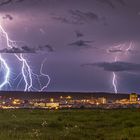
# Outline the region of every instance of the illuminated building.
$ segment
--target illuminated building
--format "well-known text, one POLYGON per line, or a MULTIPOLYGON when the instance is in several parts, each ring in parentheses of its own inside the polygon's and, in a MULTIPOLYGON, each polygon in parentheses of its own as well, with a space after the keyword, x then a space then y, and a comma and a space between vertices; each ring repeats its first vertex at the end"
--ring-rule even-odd
POLYGON ((130 103, 129 99, 123 99, 119 100, 115 100, 117 101, 114 103, 121 104, 129 104, 130 103))
POLYGON ((46 103, 46 107, 50 109, 54 109, 52 108, 58 109, 59 107, 59 103, 46 103))
POLYGON ((14 99, 12 103, 14 104, 12 105, 19 105, 23 102, 19 99, 14 99))
POLYGON ((98 103, 101 104, 106 104, 107 103, 107 99, 103 97, 102 98, 98 98, 98 103))
POLYGON ((37 107, 45 107, 47 105, 44 103, 34 103, 34 106, 37 107))
POLYGON ((60 96, 60 99, 63 99, 63 96, 60 96))
POLYGON ((138 95, 135 93, 131 93, 130 96, 130 103, 137 103, 138 99, 138 95))
POLYGON ((51 97, 50 102, 53 103, 54 101, 53 97, 52 99, 51 97))
POLYGON ((71 96, 67 96, 66 99, 71 99, 72 97, 71 96))

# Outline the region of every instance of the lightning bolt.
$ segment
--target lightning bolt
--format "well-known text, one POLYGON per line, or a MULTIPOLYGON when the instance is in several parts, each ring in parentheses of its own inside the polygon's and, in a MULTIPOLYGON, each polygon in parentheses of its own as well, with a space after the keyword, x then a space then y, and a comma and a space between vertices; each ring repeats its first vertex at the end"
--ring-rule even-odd
POLYGON ((50 79, 49 75, 48 75, 43 72, 43 68, 44 64, 45 63, 47 59, 44 59, 44 60, 41 65, 40 72, 41 76, 43 76, 47 78, 48 80, 47 84, 46 85, 42 87, 40 91, 44 91, 44 89, 46 89, 50 83, 51 79, 50 79))
POLYGON ((127 49, 126 47, 126 56, 133 48, 133 42, 131 42, 128 47, 127 49))
POLYGON ((113 79, 112 83, 114 88, 114 92, 117 94, 118 93, 117 86, 117 81, 116 74, 117 73, 113 72, 113 79))
MULTIPOLYGON (((34 90, 43 91, 47 88, 50 83, 50 79, 49 75, 43 73, 42 70, 45 62, 44 62, 41 64, 40 73, 41 76, 47 77, 46 83, 47 83, 46 85, 42 87, 41 84, 41 82, 39 80, 39 75, 35 74, 32 70, 28 62, 25 57, 24 57, 22 53, 21 54, 17 54, 15 53, 14 55, 22 65, 21 71, 20 75, 18 75, 17 79, 21 74, 22 76, 22 77, 18 84, 19 87, 20 82, 23 80, 25 84, 24 89, 24 91, 32 91, 34 90), (35 88, 33 85, 34 75, 38 80, 40 85, 40 89, 35 88)), ((0 85, 0 89, 1 89, 7 84, 9 84, 10 75, 11 71, 10 68, 2 56, 0 54, 0 60, 4 69, 5 73, 4 80, 0 85)), ((2 38, 3 36, 6 40, 6 44, 8 48, 15 48, 13 47, 17 48, 18 46, 17 47, 17 42, 10 39, 7 33, 1 25, 0 26, 0 33, 2 38)))
POLYGON ((11 83, 9 82, 10 76, 10 69, 8 65, 4 59, 3 59, 1 55, 0 56, 1 67, 4 69, 5 75, 4 76, 4 80, 0 85, 0 90, 6 85, 11 83))
POLYGON ((51 80, 49 76, 50 75, 48 75, 43 72, 43 68, 45 63, 47 59, 46 58, 42 61, 40 69, 40 74, 38 75, 34 73, 32 73, 36 78, 37 79, 39 84, 40 84, 40 90, 39 91, 41 92, 48 88, 49 85, 51 80), (42 86, 41 81, 40 82, 39 77, 43 77, 42 76, 46 78, 48 82, 47 81, 46 85, 42 86))
MULTIPOLYGON (((124 54, 128 55, 131 49, 132 51, 133 48, 133 42, 130 42, 130 43, 127 48, 124 48, 128 45, 124 44, 121 44, 117 46, 111 48, 119 48, 119 49, 121 53, 121 56, 123 52, 124 54)), ((116 93, 117 95, 118 91, 117 85, 118 83, 117 76, 115 72, 113 72, 112 85, 113 85, 114 93, 116 93)), ((116 54, 114 62, 117 62, 119 57, 117 52, 117 56, 116 54)), ((109 52, 108 49, 107 52, 109 52)))
MULTIPOLYGON (((117 84, 117 76, 115 72, 113 72, 113 77, 112 84, 114 88, 114 92, 117 94, 118 93, 117 84)), ((115 57, 115 62, 117 62, 117 57, 115 57)))

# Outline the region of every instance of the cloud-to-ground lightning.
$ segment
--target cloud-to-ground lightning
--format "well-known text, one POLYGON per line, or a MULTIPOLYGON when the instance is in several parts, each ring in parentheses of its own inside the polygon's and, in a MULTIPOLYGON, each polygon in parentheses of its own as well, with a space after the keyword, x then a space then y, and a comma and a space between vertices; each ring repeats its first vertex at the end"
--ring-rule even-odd
POLYGON ((43 76, 47 78, 48 80, 48 81, 46 85, 42 87, 40 91, 42 91, 47 88, 50 83, 51 79, 50 79, 49 75, 48 75, 43 72, 43 68, 44 64, 46 61, 46 60, 45 58, 41 65, 40 72, 41 76, 43 76))
MULTIPOLYGON (((21 71, 20 75, 18 75, 17 79, 21 74, 22 76, 21 80, 18 81, 21 82, 23 80, 25 84, 24 89, 24 91, 31 91, 36 90, 41 91, 45 90, 48 86, 50 82, 50 78, 49 75, 43 73, 42 71, 44 63, 44 62, 42 63, 40 71, 40 75, 46 77, 47 77, 47 80, 45 80, 47 84, 44 85, 46 86, 40 87, 40 89, 37 88, 33 86, 33 82, 34 78, 35 75, 38 80, 39 76, 39 75, 35 74, 31 68, 25 57, 24 57, 22 53, 18 54, 14 54, 14 55, 22 65, 21 71)), ((11 71, 10 68, 2 56, 0 54, 0 60, 4 69, 4 71, 5 73, 3 82, 0 85, 0 89, 1 89, 7 84, 9 84, 10 75, 11 71)), ((17 46, 17 42, 10 39, 7 32, 4 29, 0 24, 0 33, 1 37, 3 37, 6 41, 6 43, 7 47, 11 48, 15 47, 15 48, 19 47, 17 46)), ((39 85, 41 83, 40 81, 39 85)), ((18 85, 20 84, 19 82, 18 85)))
POLYGON ((40 92, 43 91, 48 88, 49 85, 51 80, 48 74, 45 74, 43 71, 44 63, 46 62, 46 58, 42 61, 40 69, 40 74, 38 75, 34 73, 31 73, 34 75, 38 82, 40 87, 40 91, 39 89, 40 92), (42 76, 48 80, 48 82, 44 85, 41 84, 40 77, 42 77, 42 76))
POLYGON ((10 78, 10 69, 8 65, 4 59, 3 59, 1 55, 0 56, 1 69, 3 69, 5 74, 4 75, 4 79, 2 83, 0 85, 0 91, 5 85, 10 84, 10 80, 9 82, 10 78))
MULTIPOLYGON (((117 84, 117 76, 115 72, 113 72, 113 78, 112 83, 114 88, 114 92, 117 94, 118 93, 117 84)), ((115 62, 117 62, 117 57, 115 57, 115 62)))
MULTIPOLYGON (((114 61, 117 62, 120 57, 120 55, 128 55, 128 54, 133 48, 133 44, 131 41, 130 44, 128 46, 125 44, 121 44, 117 46, 112 47, 106 51, 109 52, 107 53, 114 52, 116 54, 115 59, 114 61)), ((114 71, 113 73, 112 84, 113 85, 114 93, 118 94, 116 93, 118 93, 118 89, 117 86, 118 86, 117 83, 118 85, 117 75, 114 71)))
POLYGON ((116 74, 117 73, 113 72, 113 79, 112 84, 113 82, 114 91, 117 95, 118 92, 117 87, 117 83, 116 74))

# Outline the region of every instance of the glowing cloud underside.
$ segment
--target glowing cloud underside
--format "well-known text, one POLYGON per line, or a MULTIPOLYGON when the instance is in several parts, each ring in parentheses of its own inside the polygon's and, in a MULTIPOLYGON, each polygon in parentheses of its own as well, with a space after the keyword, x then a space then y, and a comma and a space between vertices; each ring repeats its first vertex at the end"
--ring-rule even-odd
MULTIPOLYGON (((22 65, 21 69, 21 73, 18 75, 16 79, 21 75, 21 77, 17 86, 17 88, 22 80, 23 80, 25 84, 24 87, 24 91, 43 91, 47 88, 50 83, 50 79, 49 75, 46 74, 42 72, 45 61, 43 61, 42 65, 41 63, 40 73, 39 75, 34 73, 31 68, 25 57, 24 58, 23 54, 14 54, 14 55, 17 59, 22 65), (34 80, 38 80, 37 81, 40 86, 39 87, 41 88, 35 87, 33 86, 33 82, 34 80), (45 85, 44 83, 42 87, 42 83, 39 78, 41 77, 42 76, 47 79, 45 79, 45 85)), ((7 63, 5 59, 4 59, 1 54, 0 56, 1 68, 2 68, 4 72, 3 71, 4 75, 4 79, 0 85, 0 90, 2 90, 6 85, 10 84, 10 79, 11 73, 10 68, 7 63)), ((0 37, 2 37, 6 40, 6 44, 8 48, 12 48, 15 47, 17 48, 18 46, 16 41, 12 41, 9 37, 7 33, 0 24, 0 37)))

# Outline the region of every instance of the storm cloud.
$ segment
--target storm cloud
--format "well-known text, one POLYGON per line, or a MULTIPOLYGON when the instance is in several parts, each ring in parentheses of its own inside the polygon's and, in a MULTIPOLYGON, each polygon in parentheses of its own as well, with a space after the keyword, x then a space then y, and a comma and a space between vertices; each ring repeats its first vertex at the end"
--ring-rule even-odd
POLYGON ((117 2, 121 4, 123 6, 127 5, 126 4, 124 0, 95 0, 98 2, 102 4, 108 5, 109 7, 113 8, 113 9, 117 7, 115 2, 117 2))
POLYGON ((19 48, 14 47, 12 48, 5 48, 1 50, 0 49, 0 53, 10 53, 8 54, 13 53, 32 53, 47 52, 54 52, 55 51, 53 47, 50 45, 46 45, 42 46, 34 47, 27 46, 23 46, 19 48))
POLYGON ((9 15, 11 14, 5 14, 7 15, 3 16, 3 19, 13 20, 13 16, 9 15))
POLYGON ((78 21, 83 22, 87 22, 95 20, 96 22, 99 18, 98 15, 92 12, 88 11, 89 12, 85 12, 78 10, 70 10, 69 13, 70 13, 72 18, 78 21))
POLYGON ((1 0, 0 2, 0 6, 6 5, 12 3, 21 2, 25 0, 1 0))
POLYGON ((87 23, 95 21, 98 21, 99 20, 99 16, 95 13, 91 11, 87 11, 75 10, 70 10, 67 12, 67 16, 55 15, 52 16, 52 19, 62 22, 62 23, 73 24, 81 25, 87 23))
POLYGON ((75 33, 77 38, 83 37, 85 35, 83 33, 78 30, 76 30, 75 33))
MULTIPOLYGON (((138 86, 133 86, 132 76, 126 72, 133 73, 140 74, 140 67, 139 63, 140 57, 140 44, 139 40, 140 34, 139 28, 140 24, 140 0, 0 0, 1 23, 3 27, 8 34, 11 40, 17 40, 18 48, 6 49, 1 48, 7 48, 5 40, 2 36, 0 43, 0 52, 12 68, 16 64, 17 60, 12 53, 26 53, 26 57, 29 61, 33 70, 39 72, 41 63, 44 58, 48 58, 43 68, 43 72, 47 72, 51 79, 51 83, 48 87, 48 91, 103 91, 112 92, 114 88, 111 88, 112 73, 113 71, 118 72, 118 87, 121 92, 139 91, 140 79, 138 76, 133 77, 138 86), (129 46, 129 42, 133 42, 134 46, 129 51, 124 48, 122 51, 118 48, 114 48, 116 44, 125 44, 127 49, 129 46), (132 83, 127 86, 123 84, 128 81, 132 83), (78 67, 82 64, 84 64, 85 69, 78 67), (116 56, 120 62, 114 62, 116 56), (22 41, 26 43, 18 43, 18 42, 22 41), (124 76, 127 74, 127 78, 124 76)), ((13 73, 20 73, 18 65, 14 69, 13 73)), ((23 90, 24 83, 21 80, 21 86, 17 90, 23 90)), ((41 82, 46 80, 42 79, 41 82)))
POLYGON ((80 47, 85 47, 83 48, 91 47, 91 43, 93 43, 93 41, 89 41, 81 40, 77 40, 77 41, 70 43, 69 46, 80 47))
POLYGON ((86 66, 90 66, 102 68, 104 71, 118 72, 129 71, 140 71, 140 64, 130 63, 126 62, 122 62, 118 61, 119 62, 110 62, 112 63, 108 62, 91 63, 87 64, 80 65, 84 67, 86 66))

